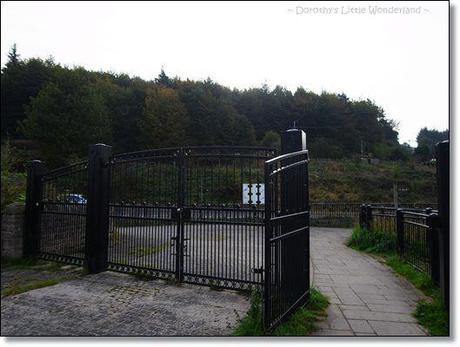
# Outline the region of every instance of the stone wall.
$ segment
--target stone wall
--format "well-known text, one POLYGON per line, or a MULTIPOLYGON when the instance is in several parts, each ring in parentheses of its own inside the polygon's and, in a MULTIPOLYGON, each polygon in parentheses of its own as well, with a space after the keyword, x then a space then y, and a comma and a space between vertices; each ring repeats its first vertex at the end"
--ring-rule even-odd
POLYGON ((25 205, 22 203, 14 203, 6 207, 1 217, 1 257, 9 257, 18 258, 23 256, 23 244, 24 222, 24 217, 25 205))

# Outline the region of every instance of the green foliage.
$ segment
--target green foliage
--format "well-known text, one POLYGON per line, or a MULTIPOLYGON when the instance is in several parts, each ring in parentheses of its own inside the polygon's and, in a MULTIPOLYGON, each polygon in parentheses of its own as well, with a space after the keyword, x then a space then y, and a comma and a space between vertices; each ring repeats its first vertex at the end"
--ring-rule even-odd
POLYGON ((16 172, 13 167, 16 160, 13 150, 8 141, 1 145, 1 208, 2 214, 5 207, 10 204, 16 202, 25 202, 26 178, 26 174, 22 172, 16 172))
POLYGON ((142 135, 141 143, 148 148, 156 148, 180 146, 185 142, 186 128, 189 121, 187 111, 185 107, 180 100, 177 92, 173 89, 161 86, 148 89, 146 92, 144 113, 144 117, 140 122, 140 128, 142 135))
POLYGON ((379 230, 375 230, 369 231, 360 227, 361 226, 356 226, 353 230, 350 238, 347 242, 347 245, 355 249, 370 252, 388 252, 395 251, 396 247, 396 238, 395 234, 384 232, 379 230))
POLYGON ((265 335, 264 331, 263 322, 262 296, 260 292, 254 291, 251 296, 251 300, 250 307, 245 317, 243 317, 234 331, 232 335, 237 336, 261 336, 265 335))
POLYGON ((128 253, 130 255, 136 255, 137 257, 141 257, 145 256, 162 252, 169 247, 171 247, 171 243, 167 242, 159 245, 151 246, 146 246, 148 247, 141 246, 135 247, 130 249, 128 253))
POLYGON ((425 161, 434 158, 435 154, 435 145, 439 142, 449 139, 449 131, 447 130, 443 131, 439 131, 434 129, 430 130, 425 127, 420 130, 417 136, 417 142, 418 146, 415 150, 415 155, 421 160, 425 161))
MULTIPOLYGON (((277 134, 292 126, 293 122, 308 131, 309 146, 312 158, 328 157, 335 158, 349 157, 359 153, 361 139, 371 148, 377 144, 384 143, 397 149, 397 134, 394 123, 386 118, 383 110, 371 101, 352 101, 344 95, 324 92, 319 95, 299 87, 294 93, 277 85, 272 91, 266 86, 244 90, 229 89, 209 79, 202 81, 181 80, 177 77, 171 78, 162 70, 158 77, 152 81, 146 81, 123 74, 89 71, 79 67, 73 68, 63 67, 52 60, 30 59, 22 60, 14 46, 1 73, 2 85, 1 103, 2 136, 9 134, 13 140, 24 137, 37 145, 41 154, 39 159, 45 159, 49 168, 67 163, 87 155, 87 144, 105 142, 113 146, 116 153, 140 150, 150 147, 174 145, 251 145, 258 143, 274 144, 279 147, 277 134)), ((396 158, 400 154, 391 154, 390 158, 396 158)))
POLYGON ((30 283, 23 285, 12 284, 12 285, 2 289, 1 295, 4 297, 19 294, 27 291, 44 287, 54 285, 64 280, 66 278, 62 278, 58 277, 54 278, 36 281, 32 283, 30 283))
POLYGON ((1 267, 2 271, 7 270, 21 269, 25 269, 29 268, 38 264, 44 264, 45 262, 37 259, 35 258, 16 258, 2 257, 1 260, 1 267))
POLYGON ((280 135, 276 132, 270 130, 265 133, 264 136, 260 142, 260 145, 265 147, 277 149, 279 151, 281 148, 281 139, 280 135))
POLYGON ((112 137, 110 123, 110 116, 104 102, 104 98, 96 86, 90 83, 84 71, 77 71, 73 73, 68 71, 63 72, 56 81, 47 83, 40 91, 37 96, 31 99, 30 103, 26 108, 26 118, 21 124, 21 130, 27 137, 36 141, 42 150, 42 154, 46 161, 52 165, 62 165, 79 158, 86 156, 89 144, 96 143, 110 143, 112 137))
POLYGON ((421 290, 428 295, 433 295, 436 289, 431 279, 431 277, 424 273, 420 272, 416 270, 409 264, 403 261, 396 254, 386 255, 386 264, 390 266, 396 272, 401 275, 408 279, 415 287, 421 290))
POLYGON ((378 143, 374 145, 374 150, 373 152, 376 158, 385 160, 404 161, 408 161, 411 157, 411 149, 406 146, 397 144, 389 145, 382 143, 378 143))
POLYGON ((442 299, 439 288, 435 286, 430 276, 416 270, 409 264, 403 261, 396 255, 386 255, 385 260, 386 264, 390 266, 394 271, 408 279, 415 287, 423 291, 426 295, 430 297, 430 300, 422 300, 418 302, 414 316, 416 317, 419 323, 426 328, 427 328, 431 336, 448 336, 449 332, 449 320, 448 313, 444 308, 442 299))
POLYGON ((448 312, 444 309, 442 300, 440 294, 436 293, 433 298, 432 302, 424 301, 418 302, 416 310, 414 317, 415 316, 420 324, 428 329, 430 335, 435 336, 449 336, 449 316, 448 312))
POLYGON ((414 267, 402 260, 395 252, 393 247, 387 247, 390 242, 382 241, 386 237, 373 237, 371 233, 364 229, 355 227, 350 238, 347 243, 348 246, 358 250, 361 250, 372 253, 376 253, 384 259, 386 265, 390 266, 395 272, 409 280, 415 287, 423 291, 426 295, 430 297, 429 301, 423 300, 419 301, 414 315, 420 324, 428 329, 430 335, 437 336, 447 336, 449 333, 449 320, 448 313, 444 308, 439 288, 435 286, 430 276, 424 273, 417 271, 414 267))
POLYGON ((312 287, 309 300, 306 305, 297 309, 288 320, 280 325, 270 334, 264 331, 262 320, 262 299, 260 293, 254 292, 251 298, 251 305, 247 314, 233 332, 233 336, 262 336, 266 335, 281 336, 308 336, 313 332, 317 330, 315 324, 320 318, 325 316, 325 311, 329 304, 328 299, 320 292, 312 287))
POLYGON ((344 159, 340 160, 312 159, 309 166, 310 178, 310 197, 312 202, 342 202, 346 201, 360 203, 367 202, 371 203, 380 202, 393 202, 393 184, 396 180, 399 186, 409 189, 399 193, 399 203, 423 203, 432 202, 436 194, 436 173, 434 167, 419 164, 412 162, 400 162, 382 161, 378 164, 369 164, 358 159, 356 160, 344 159))

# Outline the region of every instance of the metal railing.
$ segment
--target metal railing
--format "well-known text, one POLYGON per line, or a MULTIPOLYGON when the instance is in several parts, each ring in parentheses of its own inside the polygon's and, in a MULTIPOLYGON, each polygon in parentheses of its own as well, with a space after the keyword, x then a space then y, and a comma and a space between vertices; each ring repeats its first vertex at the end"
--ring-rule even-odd
POLYGON ((439 275, 438 224, 438 211, 430 208, 420 209, 413 208, 401 209, 381 206, 361 205, 359 223, 361 227, 366 229, 370 232, 381 232, 396 236, 396 250, 402 259, 411 265, 417 270, 431 276, 434 283, 439 283, 439 275))
MULTIPOLYGON (((359 220, 359 215, 362 203, 344 202, 340 203, 334 202, 312 202, 310 205, 311 216, 310 217, 311 226, 322 227, 345 227, 350 228, 357 224, 359 220)), ((437 204, 429 203, 405 203, 400 205, 401 208, 408 209, 418 209, 428 207, 434 208, 437 204)), ((392 203, 372 203, 371 206, 378 206, 384 208, 394 208, 392 203)))

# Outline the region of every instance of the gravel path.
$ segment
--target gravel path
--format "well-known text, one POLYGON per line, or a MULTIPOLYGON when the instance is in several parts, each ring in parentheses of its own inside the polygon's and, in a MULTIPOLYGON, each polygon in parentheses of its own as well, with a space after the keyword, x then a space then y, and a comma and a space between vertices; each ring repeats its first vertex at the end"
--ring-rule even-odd
POLYGON ((111 272, 106 272, 98 274, 91 275, 13 296, 3 298, 1 304, 1 336, 173 336, 209 336, 230 335, 239 318, 244 316, 249 307, 249 299, 232 291, 217 291, 201 286, 183 285, 179 286, 158 280, 146 281, 140 280, 130 275, 111 272))

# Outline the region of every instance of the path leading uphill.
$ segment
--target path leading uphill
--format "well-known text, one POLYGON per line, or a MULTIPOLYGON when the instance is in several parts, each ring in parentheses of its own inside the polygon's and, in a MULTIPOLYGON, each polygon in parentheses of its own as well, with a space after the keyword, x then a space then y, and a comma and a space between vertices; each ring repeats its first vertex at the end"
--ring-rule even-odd
POLYGON ((321 292, 329 297, 331 303, 329 307, 327 320, 319 323, 320 329, 314 335, 363 336, 390 336, 427 335, 426 331, 420 326, 412 315, 415 310, 417 301, 424 298, 423 293, 416 289, 405 279, 396 274, 389 268, 374 258, 363 253, 348 248, 344 243, 351 233, 352 230, 328 228, 311 228, 311 254, 313 270, 313 283, 321 292))

